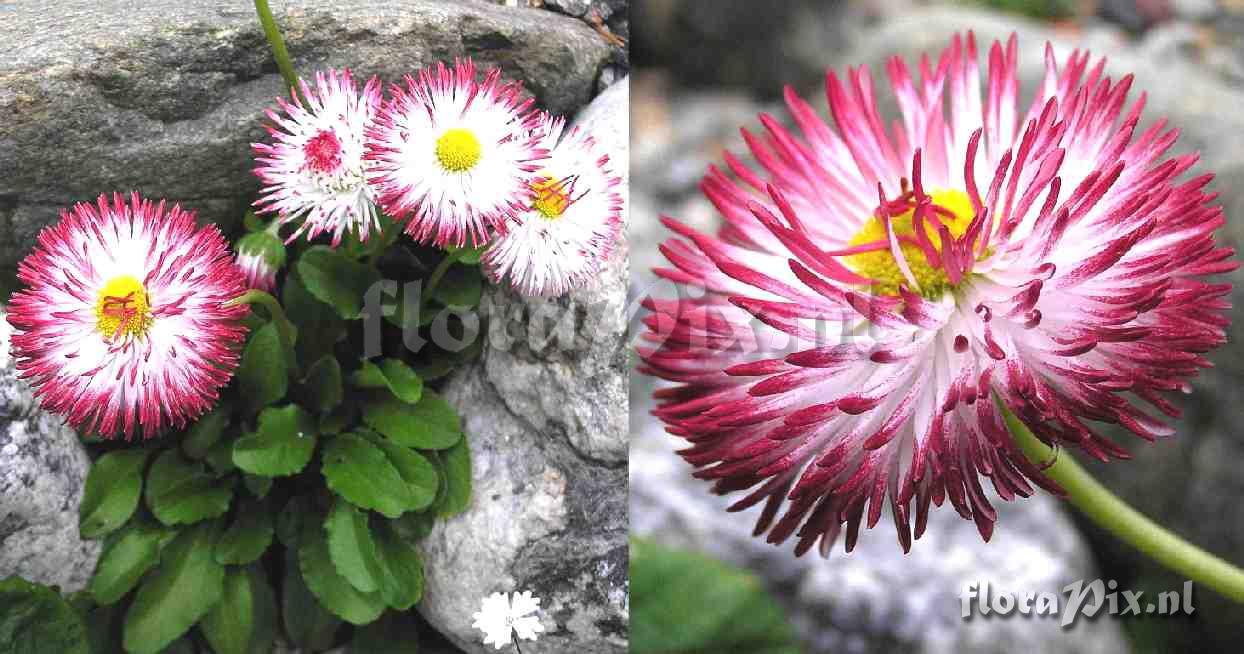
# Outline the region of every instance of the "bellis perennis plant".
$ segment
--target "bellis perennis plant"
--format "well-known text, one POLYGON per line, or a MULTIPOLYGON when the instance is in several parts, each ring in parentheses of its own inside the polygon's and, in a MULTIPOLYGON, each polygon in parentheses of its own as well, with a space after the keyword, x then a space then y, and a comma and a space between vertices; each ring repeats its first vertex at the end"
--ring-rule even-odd
POLYGON ((676 299, 651 298, 643 370, 674 383, 658 392, 660 420, 689 446, 680 453, 718 493, 741 494, 731 511, 762 505, 755 532, 775 544, 795 538, 795 553, 828 548, 841 536, 850 551, 862 527, 873 527, 887 512, 904 551, 924 532, 931 507, 948 504, 989 540, 997 517, 986 486, 1002 501, 1031 495, 1038 486, 1057 493, 1087 487, 1065 468, 1076 464, 1066 454, 1046 471, 1025 452, 1070 447, 1102 461, 1128 457, 1126 448, 1103 435, 1096 423, 1113 423, 1148 441, 1174 435, 1162 418, 1180 413, 1165 394, 1190 391, 1189 379, 1209 364, 1204 355, 1224 342, 1230 286, 1211 277, 1237 267, 1231 251, 1213 240, 1224 214, 1206 188, 1212 176, 1195 172, 1197 154, 1169 154, 1178 134, 1161 119, 1142 129, 1143 94, 1128 104, 1133 77, 1108 78, 1102 61, 1077 51, 1060 62, 1047 45, 1045 76, 1030 102, 1020 103, 1017 40, 991 45, 983 71, 970 33, 915 70, 896 57, 885 66, 902 118, 890 125, 882 119, 872 75, 864 68, 827 76, 828 123, 817 108, 788 89, 785 98, 794 129, 768 114, 760 117, 763 133, 742 132, 756 166, 727 153, 727 171, 711 167, 701 187, 726 222, 717 237, 664 218, 674 236, 661 247, 672 265, 656 273, 691 291, 676 299))
POLYGON ((481 250, 506 232, 538 219, 545 230, 564 219, 567 231, 553 243, 530 239, 506 248, 523 261, 564 260, 539 276, 494 274, 529 292, 561 292, 586 282, 619 230, 616 182, 585 134, 556 145, 561 122, 547 118, 495 69, 479 75, 469 60, 436 65, 406 78, 387 103, 377 78, 359 85, 349 71, 323 71, 309 81, 296 78, 265 1, 255 3, 291 94, 267 112, 270 141, 253 145, 261 193, 243 222, 232 254, 220 227, 197 227, 192 211, 131 195, 105 197, 67 209, 20 265, 18 289, 8 306, 12 358, 45 409, 60 415, 92 441, 93 462, 81 506, 81 535, 105 540, 102 557, 80 605, 107 650, 144 654, 209 646, 217 653, 271 651, 277 637, 307 652, 349 645, 353 651, 387 651, 414 645, 410 609, 422 598, 423 566, 415 546, 438 520, 465 510, 471 499, 471 457, 456 410, 435 391, 443 377, 478 354, 481 344, 465 326, 482 293, 481 250), (369 293, 383 279, 415 291, 374 304, 369 293), (448 347, 419 315, 430 315, 450 337, 448 347), (117 436, 149 439, 133 445, 112 440, 117 436))

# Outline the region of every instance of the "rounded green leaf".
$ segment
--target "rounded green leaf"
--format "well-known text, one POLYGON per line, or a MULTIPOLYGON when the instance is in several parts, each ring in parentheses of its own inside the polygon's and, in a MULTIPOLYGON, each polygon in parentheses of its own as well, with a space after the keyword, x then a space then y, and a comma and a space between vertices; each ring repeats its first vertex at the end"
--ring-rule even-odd
POLYGON ((379 563, 376 559, 376 546, 371 533, 367 514, 342 499, 336 498, 324 524, 330 557, 338 573, 360 592, 371 593, 378 590, 379 563))
POLYGON ((313 246, 303 253, 295 266, 304 286, 312 296, 334 308, 341 317, 348 319, 358 318, 362 310, 364 297, 368 289, 381 278, 375 268, 352 260, 344 254, 326 246, 313 246))
POLYGON ((339 495, 357 506, 376 511, 392 519, 400 515, 414 502, 406 483, 383 451, 376 445, 356 435, 346 434, 332 438, 323 453, 322 473, 329 488, 339 495))
POLYGON ((365 435, 373 444, 382 449, 408 487, 411 502, 406 508, 410 511, 417 511, 428 507, 436 498, 440 481, 436 466, 419 452, 396 444, 373 433, 365 435))
POLYGON ((444 497, 438 507, 438 514, 444 517, 456 515, 466 510, 470 503, 472 486, 472 473, 469 447, 465 438, 454 446, 440 453, 441 462, 443 466, 446 482, 446 488, 444 497))
POLYGON ((216 543, 214 555, 217 562, 222 564, 245 565, 257 560, 272 543, 274 532, 271 513, 263 502, 247 501, 240 506, 232 523, 221 535, 216 543))
POLYGON ((186 460, 178 449, 169 449, 159 456, 148 471, 146 489, 146 502, 153 515, 161 522, 167 525, 187 524, 221 516, 228 511, 233 495, 232 484, 224 480, 218 480, 206 471, 201 463, 186 460))
POLYGON ((293 404, 280 407, 269 407, 260 414, 256 433, 247 435, 237 440, 233 446, 233 462, 239 468, 251 474, 267 476, 285 476, 298 473, 306 466, 314 453, 316 442, 316 425, 311 416, 299 406, 293 404))
POLYGON ((264 407, 285 397, 288 387, 288 361, 275 324, 269 323, 257 330, 245 347, 237 373, 238 388, 251 413, 257 412, 264 407))
POLYGON ((334 635, 341 625, 341 620, 330 612, 316 600, 307 587, 300 570, 298 550, 291 547, 286 552, 284 568, 285 574, 282 586, 282 611, 285 633, 294 645, 308 651, 321 651, 329 649, 333 645, 334 635))
POLYGON ((282 302, 288 318, 299 328, 299 337, 296 347, 298 360, 314 362, 332 351, 334 345, 345 332, 345 323, 331 307, 318 300, 309 293, 295 275, 288 275, 284 282, 282 292, 282 302))
POLYGON ((413 404, 419 401, 422 395, 423 385, 419 375, 400 359, 384 358, 377 364, 364 360, 360 369, 353 374, 352 381, 355 386, 365 388, 386 388, 396 397, 405 402, 413 404))
POLYGON ((304 385, 308 398, 308 405, 322 413, 327 413, 340 404, 343 398, 343 385, 341 369, 335 357, 327 355, 318 360, 308 372, 304 385))
POLYGON ((7 654, 44 654, 50 652, 61 654, 88 654, 88 640, 86 630, 77 612, 57 593, 49 588, 13 576, 0 581, 0 652, 7 654))
POLYGON ((307 535, 299 547, 299 568, 306 586, 319 602, 333 614, 352 624, 359 625, 366 624, 376 619, 385 610, 385 603, 379 593, 360 593, 342 576, 338 573, 331 559, 328 544, 323 532, 317 531, 314 536, 307 535))
POLYGON ((198 625, 216 654, 248 654, 254 626, 254 593, 250 576, 243 568, 232 568, 227 571, 224 581, 222 599, 202 619, 198 625))
POLYGON ((249 654, 271 654, 274 650, 273 644, 279 629, 279 617, 275 594, 262 567, 258 564, 252 564, 246 568, 251 584, 253 611, 253 627, 250 642, 249 654))
POLYGON ((99 538, 117 529, 128 521, 138 504, 142 488, 142 470, 149 453, 147 449, 127 449, 114 451, 103 455, 92 464, 86 482, 79 513, 80 534, 85 538, 99 538))
POLYGON ((411 405, 394 398, 380 398, 367 403, 364 408, 363 417, 366 424, 400 445, 420 449, 443 449, 451 447, 460 441, 462 436, 459 418, 455 410, 438 395, 426 390, 417 404, 411 405))
POLYGON ((424 581, 422 562, 414 546, 402 540, 392 530, 387 529, 378 531, 376 537, 376 546, 381 567, 380 584, 380 595, 388 606, 398 610, 407 610, 419 601, 422 596, 424 581))
POLYGON ((101 605, 111 605, 119 600, 134 587, 142 576, 159 562, 161 545, 171 531, 143 522, 135 522, 124 529, 104 550, 89 585, 89 589, 96 602, 101 605))
POLYGON ((132 654, 156 654, 186 632, 220 601, 223 592, 224 568, 214 560, 212 543, 215 539, 215 524, 205 523, 185 530, 172 541, 164 551, 160 565, 139 589, 127 613, 123 632, 125 649, 132 654))
POLYGON ((200 418, 187 429, 181 441, 182 451, 189 457, 193 459, 203 459, 223 435, 229 421, 229 408, 225 406, 218 406, 217 408, 200 418))

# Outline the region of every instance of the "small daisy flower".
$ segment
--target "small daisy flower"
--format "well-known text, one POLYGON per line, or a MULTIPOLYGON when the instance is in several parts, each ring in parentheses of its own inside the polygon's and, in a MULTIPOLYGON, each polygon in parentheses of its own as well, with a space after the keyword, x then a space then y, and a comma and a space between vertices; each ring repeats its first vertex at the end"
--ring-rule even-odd
POLYGON ((534 196, 529 175, 539 169, 548 152, 540 147, 539 134, 533 131, 539 121, 539 112, 530 110, 532 100, 522 100, 520 82, 501 83, 499 70, 492 69, 479 81, 472 61, 458 59, 452 69, 442 64, 418 72, 418 79, 407 75, 405 88, 393 85, 392 99, 381 111, 373 128, 368 131, 368 157, 373 163, 368 173, 386 213, 406 222, 406 232, 420 242, 432 242, 439 246, 479 246, 489 239, 489 229, 503 231, 511 218, 530 207, 534 196))
POLYGON ((236 366, 246 330, 241 321, 248 307, 225 305, 246 290, 242 272, 235 264, 222 235, 214 225, 198 228, 193 213, 152 203, 132 193, 128 202, 118 193, 110 201, 102 194, 95 205, 81 203, 62 213, 61 222, 42 231, 32 252, 19 264, 18 279, 26 286, 12 296, 7 317, 13 328, 12 350, 20 376, 28 380, 45 410, 62 415, 77 430, 109 437, 123 432, 128 438, 140 429, 147 438, 170 426, 181 427, 213 406, 236 366))
POLYGON ((620 179, 611 172, 608 155, 601 152, 590 135, 575 127, 563 135, 564 119, 544 115, 539 130, 544 134, 540 145, 551 153, 530 182, 534 198, 515 224, 492 242, 483 257, 486 270, 495 283, 506 277, 523 295, 559 295, 581 286, 597 275, 602 264, 608 259, 620 237, 622 197, 619 191, 620 179))
POLYGON ((236 244, 237 255, 235 260, 242 271, 248 288, 272 293, 276 285, 276 272, 285 265, 286 255, 285 248, 280 239, 268 232, 258 232, 244 235, 236 244))
POLYGON ((316 74, 314 88, 304 80, 299 80, 305 104, 295 94, 292 103, 278 98, 279 112, 270 109, 266 112, 272 124, 265 126, 275 142, 251 144, 257 156, 255 172, 264 185, 255 204, 257 212, 276 213, 282 224, 302 219, 302 223, 288 238, 287 243, 303 235, 312 240, 322 233, 331 234, 333 247, 337 246, 345 234, 352 233, 364 242, 380 225, 372 189, 367 183, 364 158, 365 132, 382 102, 380 81, 374 77, 365 84, 360 93, 349 71, 329 71, 316 74))
POLYGON ((512 599, 508 593, 496 592, 483 599, 480 611, 473 614, 473 627, 484 633, 484 645, 493 644, 496 650, 511 643, 514 634, 521 639, 535 641, 538 633, 544 630, 538 616, 534 615, 539 609, 540 598, 533 597, 532 592, 514 592, 512 599))
POLYGON ((913 71, 897 56, 886 65, 902 120, 883 122, 872 78, 865 68, 827 76, 828 100, 836 130, 788 88, 785 99, 798 130, 762 114, 763 135, 743 130, 758 169, 727 153, 730 174, 711 167, 701 187, 726 221, 716 238, 665 218, 676 236, 661 247, 674 267, 656 271, 683 290, 677 299, 650 299, 644 370, 674 383, 658 392, 657 416, 690 445, 680 453, 719 494, 747 492, 730 510, 762 505, 755 532, 774 544, 795 537, 797 555, 817 545, 824 554, 841 534, 849 552, 862 526, 872 528, 888 508, 904 551, 925 529, 930 508, 947 502, 988 541, 997 518, 984 484, 1004 501, 1058 488, 1018 449, 995 402, 1002 403, 1048 445, 1076 448, 1101 461, 1130 456, 1094 423, 1113 423, 1148 441, 1174 434, 1154 412, 1179 416, 1166 392, 1187 392, 1209 351, 1224 343, 1230 285, 1211 278, 1237 268, 1231 249, 1214 242, 1224 214, 1207 187, 1212 174, 1191 175, 1197 154, 1167 154, 1179 134, 1162 120, 1140 128, 1144 96, 1127 107, 1133 77, 1105 77, 1104 64, 1077 50, 1060 65, 1047 44, 1045 78, 1027 109, 1019 107, 1016 39, 992 45, 984 79, 971 34, 913 71))

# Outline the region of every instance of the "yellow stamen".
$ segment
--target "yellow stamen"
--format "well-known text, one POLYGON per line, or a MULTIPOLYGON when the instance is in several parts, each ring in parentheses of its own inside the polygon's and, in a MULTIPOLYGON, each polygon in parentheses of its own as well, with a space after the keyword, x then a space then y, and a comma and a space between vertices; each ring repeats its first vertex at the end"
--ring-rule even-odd
MULTIPOLYGON (((923 219, 925 230, 934 249, 941 253, 942 246, 937 224, 945 224, 950 234, 957 238, 964 236, 975 215, 971 201, 966 193, 954 189, 934 191, 931 195, 933 203, 953 213, 953 218, 926 212, 923 219)), ((843 257, 842 262, 857 274, 877 280, 871 289, 874 293, 897 296, 899 285, 908 284, 889 247, 885 249, 861 253, 843 257)), ((938 297, 951 286, 944 269, 932 267, 920 247, 910 243, 901 243, 900 248, 913 275, 919 284, 921 293, 928 298, 938 297)), ((887 240, 885 227, 875 215, 848 241, 851 247, 887 240)), ((896 237, 907 236, 915 237, 914 209, 889 219, 896 237)))
POLYGON ((145 289, 139 280, 129 275, 122 275, 112 279, 100 290, 96 304, 97 330, 107 340, 128 336, 141 337, 145 334, 152 322, 148 297, 145 289))
POLYGON ((546 176, 538 177, 531 185, 536 197, 531 207, 548 219, 553 220, 562 215, 570 203, 567 180, 558 180, 546 176))
POLYGON ((444 170, 451 172, 464 172, 474 167, 480 159, 482 153, 480 142, 471 131, 463 128, 452 128, 447 130, 437 139, 435 150, 438 161, 444 170))

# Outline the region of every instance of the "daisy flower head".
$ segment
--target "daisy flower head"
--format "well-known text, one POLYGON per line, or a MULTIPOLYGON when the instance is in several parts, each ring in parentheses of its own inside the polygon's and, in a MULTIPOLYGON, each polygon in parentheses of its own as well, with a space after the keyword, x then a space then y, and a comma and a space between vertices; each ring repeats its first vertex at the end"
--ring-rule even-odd
POLYGON ((619 191, 621 180, 611 172, 608 155, 601 151, 593 137, 576 127, 565 132, 565 119, 545 114, 537 131, 543 134, 541 144, 551 154, 529 183, 535 197, 506 233, 495 238, 483 255, 484 266, 495 283, 505 278, 524 295, 559 295, 582 286, 596 275, 613 250, 622 229, 622 197, 619 191))
POLYGON ((82 203, 63 213, 59 224, 43 229, 32 252, 19 264, 18 277, 25 287, 12 295, 7 318, 14 330, 11 343, 17 370, 30 384, 45 410, 64 416, 74 429, 107 437, 123 433, 128 437, 140 430, 148 438, 170 426, 180 428, 213 406, 236 366, 246 330, 241 321, 249 309, 225 304, 246 290, 243 276, 216 226, 197 227, 193 213, 131 195, 128 200, 116 193, 111 200, 102 194, 94 205, 82 203))
POLYGON ((525 640, 537 640, 537 634, 545 630, 537 615, 533 615, 539 610, 540 598, 534 597, 530 591, 514 592, 512 597, 507 593, 496 592, 484 598, 480 611, 473 614, 473 627, 484 633, 484 645, 492 644, 497 650, 513 642, 513 635, 525 640))
POLYGON ((701 187, 726 223, 717 237, 665 218, 676 236, 661 247, 673 267, 656 272, 688 292, 677 300, 649 299, 643 370, 674 383, 658 392, 657 414, 670 432, 690 442, 681 455, 722 494, 746 491, 731 510, 763 505, 755 532, 775 544, 795 536, 797 555, 818 544, 823 554, 843 532, 847 551, 853 548, 861 526, 874 527, 887 507, 904 551, 923 533, 930 508, 947 502, 988 540, 997 516, 984 488, 1005 500, 1058 488, 1024 457, 1007 430, 999 402, 1051 446, 1075 447, 1102 461, 1129 455, 1094 423, 1114 423, 1149 441, 1174 431, 1154 414, 1179 415, 1164 391, 1189 391, 1189 379, 1208 364, 1204 354, 1224 342, 1230 286, 1206 278, 1236 268, 1231 250, 1215 243, 1213 233, 1225 220, 1206 187, 1212 175, 1190 176, 1197 154, 1167 155, 1178 134, 1161 120, 1139 129, 1144 96, 1128 104, 1132 76, 1113 80, 1083 51, 1058 62, 1047 44, 1045 76, 1030 105, 1019 105, 1016 40, 992 44, 984 76, 971 33, 913 71, 898 57, 885 66, 902 116, 889 127, 881 120, 872 75, 864 68, 826 76, 830 123, 788 88, 785 97, 796 130, 762 114, 763 133, 742 132, 757 166, 726 154, 729 171, 710 168, 701 187))
POLYGON ((248 288, 272 293, 276 285, 276 273, 285 264, 286 256, 285 248, 280 239, 268 232, 255 232, 242 237, 236 244, 237 253, 236 261, 244 276, 248 288))
POLYGON ((255 205, 258 212, 275 213, 283 224, 302 219, 301 225, 288 237, 287 243, 303 235, 312 239, 323 233, 330 234, 334 248, 348 232, 354 234, 363 242, 380 226, 373 190, 367 183, 364 158, 365 131, 373 120, 382 101, 380 81, 374 76, 359 89, 349 70, 329 71, 316 73, 314 86, 300 79, 302 100, 295 94, 291 102, 278 98, 278 110, 266 110, 271 123, 265 126, 274 142, 251 144, 257 156, 255 172, 262 182, 260 196, 255 205))
POLYGON ((452 68, 440 63, 405 78, 405 86, 393 85, 392 98, 381 111, 374 127, 368 131, 368 158, 372 163, 369 174, 385 212, 406 223, 406 232, 420 242, 431 242, 440 247, 484 244, 489 238, 489 230, 504 231, 507 222, 531 205, 533 194, 529 179, 547 155, 535 130, 540 114, 531 109, 532 99, 522 100, 520 82, 502 83, 499 69, 488 70, 480 81, 471 59, 459 59, 452 68))

